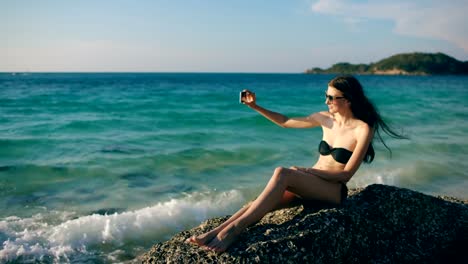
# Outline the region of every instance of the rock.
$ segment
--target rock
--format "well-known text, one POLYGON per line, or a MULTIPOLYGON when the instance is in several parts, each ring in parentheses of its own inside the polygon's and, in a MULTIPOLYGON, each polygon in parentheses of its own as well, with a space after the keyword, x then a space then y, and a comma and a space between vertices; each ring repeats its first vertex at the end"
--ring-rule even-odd
POLYGON ((383 185, 371 185, 366 188, 350 191, 350 196, 344 204, 338 207, 319 204, 302 204, 291 208, 274 211, 266 215, 260 222, 244 231, 237 241, 224 254, 205 250, 195 245, 184 243, 184 240, 192 235, 197 235, 212 229, 225 221, 228 217, 209 219, 198 227, 176 234, 171 240, 154 245, 151 250, 141 257, 143 263, 468 263, 464 250, 468 249, 468 202, 449 197, 434 197, 406 189, 383 185))

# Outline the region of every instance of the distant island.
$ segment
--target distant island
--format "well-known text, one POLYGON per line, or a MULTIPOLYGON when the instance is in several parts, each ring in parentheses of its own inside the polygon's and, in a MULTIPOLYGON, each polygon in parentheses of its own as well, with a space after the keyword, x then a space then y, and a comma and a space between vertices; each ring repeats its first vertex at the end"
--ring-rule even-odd
POLYGON ((468 75, 468 61, 461 61, 442 53, 425 53, 415 52, 413 53, 405 53, 397 54, 381 60, 375 63, 365 64, 354 64, 343 62, 334 64, 333 66, 327 69, 315 68, 309 69, 304 72, 307 74, 366 74, 389 75, 468 75))

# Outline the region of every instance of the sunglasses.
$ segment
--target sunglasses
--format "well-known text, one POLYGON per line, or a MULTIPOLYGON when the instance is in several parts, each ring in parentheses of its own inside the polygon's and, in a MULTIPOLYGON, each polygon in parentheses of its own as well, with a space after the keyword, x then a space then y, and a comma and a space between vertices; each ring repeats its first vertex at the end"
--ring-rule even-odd
POLYGON ((331 102, 332 102, 337 99, 343 99, 346 97, 342 96, 332 96, 325 93, 325 98, 329 100, 331 102))

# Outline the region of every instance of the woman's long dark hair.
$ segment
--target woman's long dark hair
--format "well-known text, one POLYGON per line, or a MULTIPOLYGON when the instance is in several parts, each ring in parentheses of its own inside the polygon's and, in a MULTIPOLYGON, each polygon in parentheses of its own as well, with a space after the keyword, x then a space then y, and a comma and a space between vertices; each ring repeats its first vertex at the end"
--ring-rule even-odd
MULTIPOLYGON (((331 80, 328 85, 341 91, 343 95, 351 104, 351 110, 354 116, 368 124, 372 128, 374 129, 376 135, 383 144, 391 153, 391 149, 386 145, 380 134, 380 128, 388 135, 394 138, 401 139, 406 139, 408 138, 393 131, 382 119, 377 109, 364 93, 363 87, 355 77, 348 75, 343 76, 338 76, 331 80)), ((371 141, 363 161, 370 164, 376 155, 371 141)))

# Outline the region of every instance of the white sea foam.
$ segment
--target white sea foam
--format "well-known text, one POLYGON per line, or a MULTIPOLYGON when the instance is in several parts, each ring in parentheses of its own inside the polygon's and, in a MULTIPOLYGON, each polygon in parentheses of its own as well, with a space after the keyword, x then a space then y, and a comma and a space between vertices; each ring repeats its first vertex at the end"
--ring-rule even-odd
POLYGON ((205 219, 216 216, 231 214, 246 201, 240 191, 233 190, 214 195, 205 193, 196 193, 180 199, 174 199, 134 211, 104 215, 93 214, 71 219, 72 214, 65 212, 53 212, 46 214, 38 214, 30 218, 22 218, 11 216, 0 221, 0 238, 3 243, 3 247, 0 251, 0 263, 14 260, 50 260, 54 262, 68 262, 73 261, 73 256, 86 254, 97 248, 102 252, 107 253, 115 260, 115 253, 128 244, 139 245, 148 242, 152 243, 167 239, 175 233, 183 229, 195 226, 205 219), (58 218, 66 218, 63 222, 56 224, 50 224, 52 216, 56 222, 58 218))
POLYGON ((392 169, 387 169, 371 170, 373 169, 362 170, 357 174, 353 176, 348 185, 349 188, 363 188, 371 184, 379 184, 394 185, 398 185, 399 180, 399 176, 403 169, 399 168, 392 169))

